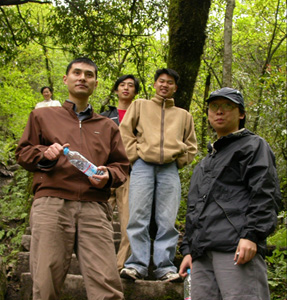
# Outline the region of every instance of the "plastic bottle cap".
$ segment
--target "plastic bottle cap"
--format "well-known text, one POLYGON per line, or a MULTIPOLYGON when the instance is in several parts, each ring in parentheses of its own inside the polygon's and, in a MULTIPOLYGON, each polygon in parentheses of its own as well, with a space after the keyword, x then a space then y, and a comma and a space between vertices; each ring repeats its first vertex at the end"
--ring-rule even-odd
POLYGON ((190 273, 190 269, 188 267, 187 272, 189 275, 190 273))
POLYGON ((64 155, 67 155, 69 152, 69 148, 67 147, 65 147, 63 151, 64 155))

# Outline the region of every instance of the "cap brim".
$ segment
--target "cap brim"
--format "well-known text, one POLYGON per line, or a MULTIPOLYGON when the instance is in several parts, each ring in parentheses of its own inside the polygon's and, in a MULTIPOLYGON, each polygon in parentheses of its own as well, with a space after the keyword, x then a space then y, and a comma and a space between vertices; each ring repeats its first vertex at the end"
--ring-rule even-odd
POLYGON ((210 102, 211 100, 215 100, 217 98, 225 98, 237 104, 239 104, 241 103, 233 99, 232 98, 225 95, 222 95, 218 94, 212 97, 209 97, 206 101, 206 102, 210 102))

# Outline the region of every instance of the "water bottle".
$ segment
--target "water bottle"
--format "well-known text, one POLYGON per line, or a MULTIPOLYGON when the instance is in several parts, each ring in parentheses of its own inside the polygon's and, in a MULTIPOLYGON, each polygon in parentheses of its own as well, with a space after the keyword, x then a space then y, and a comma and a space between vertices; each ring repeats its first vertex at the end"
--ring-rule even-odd
POLYGON ((184 300, 191 300, 191 277, 190 270, 188 267, 187 271, 187 275, 184 281, 184 300))
POLYGON ((103 175, 105 173, 102 171, 96 169, 98 168, 77 151, 72 151, 68 149, 70 148, 65 147, 63 151, 64 155, 66 155, 71 164, 72 164, 86 175, 89 176, 91 176, 95 174, 99 175, 103 175))

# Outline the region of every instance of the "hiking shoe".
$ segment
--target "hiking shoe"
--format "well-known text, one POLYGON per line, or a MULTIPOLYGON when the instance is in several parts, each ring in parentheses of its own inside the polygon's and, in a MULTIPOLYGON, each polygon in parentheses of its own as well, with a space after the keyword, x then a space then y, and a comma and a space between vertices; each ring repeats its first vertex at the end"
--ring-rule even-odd
POLYGON ((179 274, 177 274, 179 273, 169 272, 167 273, 159 279, 160 281, 167 282, 182 282, 183 280, 179 274))
POLYGON ((120 277, 123 278, 131 280, 141 280, 145 279, 143 277, 136 269, 132 268, 123 268, 120 273, 120 277))

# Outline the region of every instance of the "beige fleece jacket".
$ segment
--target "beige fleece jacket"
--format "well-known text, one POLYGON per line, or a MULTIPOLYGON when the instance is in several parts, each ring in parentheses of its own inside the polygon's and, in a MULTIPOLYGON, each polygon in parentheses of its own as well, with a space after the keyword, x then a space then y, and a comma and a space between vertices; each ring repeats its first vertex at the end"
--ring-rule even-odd
POLYGON ((183 109, 174 106, 174 99, 165 99, 156 94, 151 100, 139 99, 134 101, 128 109, 120 125, 120 131, 125 147, 127 155, 131 163, 134 163, 139 157, 147 162, 158 164, 163 164, 175 161, 179 169, 192 162, 197 150, 197 146, 196 135, 194 129, 193 119, 190 113, 183 109))

